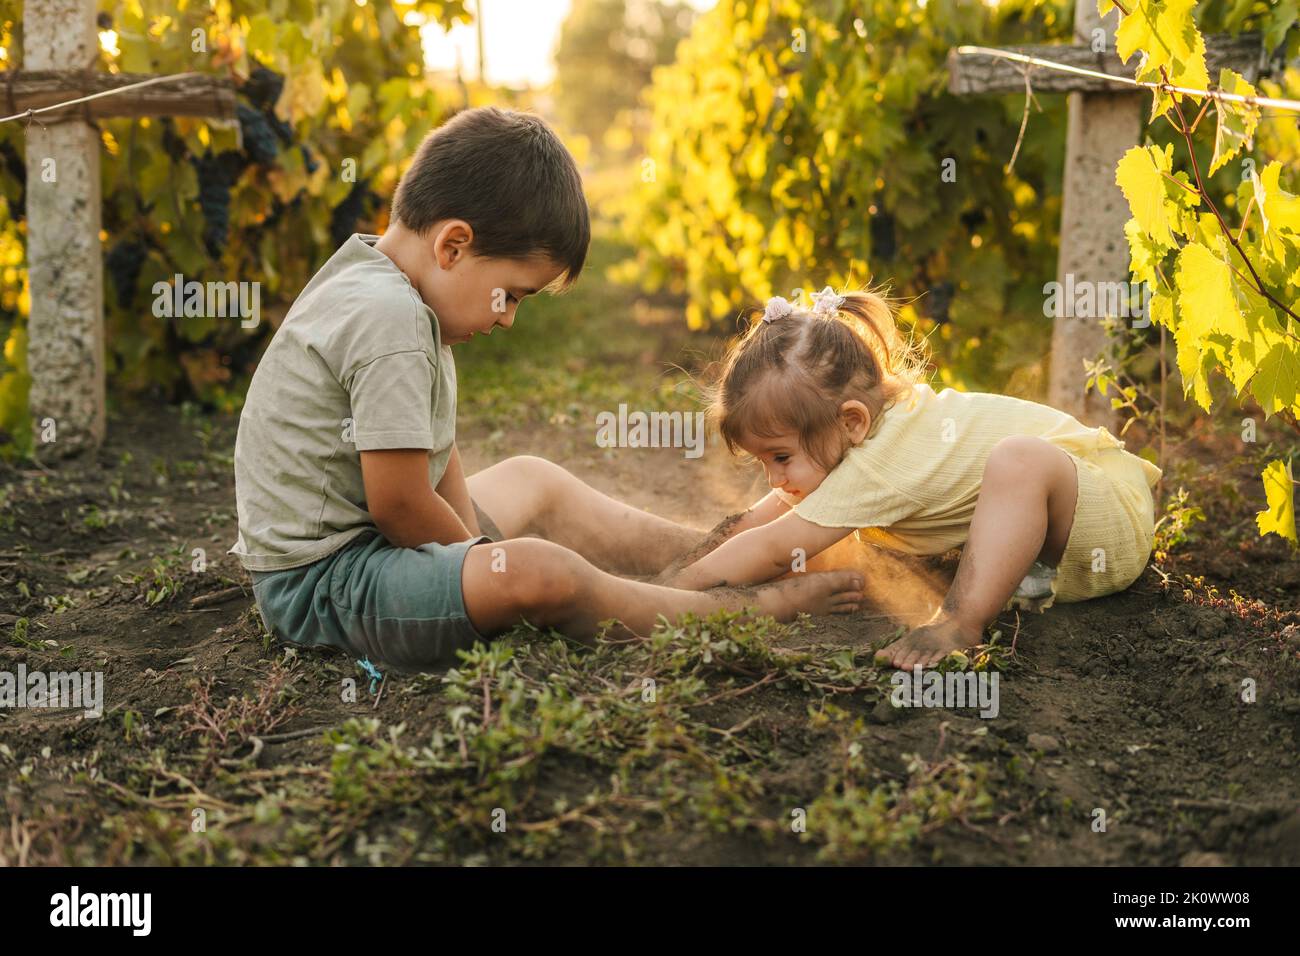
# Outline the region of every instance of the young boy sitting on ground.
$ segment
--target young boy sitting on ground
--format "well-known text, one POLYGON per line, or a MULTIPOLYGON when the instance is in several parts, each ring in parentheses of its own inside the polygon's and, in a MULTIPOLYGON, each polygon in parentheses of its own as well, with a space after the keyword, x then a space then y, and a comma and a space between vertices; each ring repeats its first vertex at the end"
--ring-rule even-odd
POLYGON ((527 456, 508 459, 466 479, 455 443, 456 377, 451 347, 513 324, 520 299, 545 288, 570 286, 582 270, 590 238, 588 211, 577 166, 554 132, 535 115, 487 108, 464 111, 426 138, 394 193, 389 228, 382 237, 355 234, 324 264, 295 301, 255 371, 241 416, 234 455, 239 538, 232 550, 252 576, 255 599, 269 632, 294 644, 330 646, 401 669, 414 670, 455 662, 455 652, 525 622, 588 640, 615 617, 634 634, 647 635, 659 617, 753 606, 779 619, 856 609, 862 583, 856 571, 820 572, 751 589, 678 590, 615 576, 656 574, 698 542, 698 533, 608 498, 550 462, 527 456))

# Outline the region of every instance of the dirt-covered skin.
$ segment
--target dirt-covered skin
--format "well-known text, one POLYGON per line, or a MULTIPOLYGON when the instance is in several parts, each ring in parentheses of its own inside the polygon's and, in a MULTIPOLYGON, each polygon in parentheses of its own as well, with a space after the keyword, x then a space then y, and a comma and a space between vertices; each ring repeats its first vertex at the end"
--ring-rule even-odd
MULTIPOLYGON (((730 863, 899 862, 1079 864, 1300 864, 1296 742, 1300 714, 1300 564, 1280 541, 1255 536, 1250 501, 1222 493, 1224 481, 1256 481, 1248 462, 1225 469, 1222 448, 1202 447, 1216 484, 1188 488, 1208 516, 1185 545, 1121 596, 1000 620, 1002 656, 999 713, 891 707, 889 672, 872 668, 870 655, 940 592, 955 561, 908 562, 868 552, 855 559, 877 578, 881 606, 849 619, 815 619, 807 629, 731 631, 685 627, 660 650, 608 648, 596 653, 519 638, 514 663, 468 663, 457 680, 387 674, 377 701, 367 676, 341 653, 268 647, 241 569, 225 551, 235 540, 230 458, 235 423, 140 409, 111 421, 109 442, 95 460, 42 471, 0 469, 4 505, 0 531, 0 670, 102 670, 106 687, 103 719, 60 710, 0 708, 0 864, 66 862, 549 862, 730 863), (549 737, 528 716, 546 712, 549 737), (353 679, 356 702, 340 699, 353 679)), ((713 447, 697 462, 673 450, 598 450, 583 426, 464 432, 460 442, 469 472, 509 454, 545 454, 602 490, 703 530, 763 494, 752 475, 713 447)))

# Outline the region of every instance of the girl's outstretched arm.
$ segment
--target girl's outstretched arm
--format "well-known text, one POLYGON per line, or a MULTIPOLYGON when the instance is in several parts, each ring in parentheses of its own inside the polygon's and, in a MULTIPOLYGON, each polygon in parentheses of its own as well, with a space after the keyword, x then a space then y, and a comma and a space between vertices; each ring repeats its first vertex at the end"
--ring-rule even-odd
POLYGON ((758 527, 751 528, 731 538, 714 550, 677 573, 670 583, 675 587, 700 590, 720 586, 743 586, 761 583, 791 571, 799 557, 809 559, 852 533, 853 528, 829 528, 809 522, 791 510, 784 515, 758 527))
POLYGON ((774 492, 770 492, 744 512, 727 516, 701 540, 669 565, 653 579, 653 583, 669 585, 675 580, 682 570, 716 549, 728 540, 745 531, 767 524, 789 511, 789 506, 774 492))

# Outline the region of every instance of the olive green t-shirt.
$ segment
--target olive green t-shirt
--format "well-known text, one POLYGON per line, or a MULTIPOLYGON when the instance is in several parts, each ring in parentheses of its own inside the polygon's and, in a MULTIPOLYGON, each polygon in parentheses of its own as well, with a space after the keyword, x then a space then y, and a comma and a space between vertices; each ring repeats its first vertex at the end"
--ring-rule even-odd
POLYGON ((375 524, 367 510, 359 451, 397 448, 429 449, 429 482, 436 487, 446 468, 455 438, 456 374, 450 348, 441 344, 437 318, 396 264, 373 246, 378 236, 353 234, 315 275, 293 304, 255 370, 240 418, 234 455, 238 539, 231 551, 249 571, 274 571, 302 566, 326 557, 375 524))

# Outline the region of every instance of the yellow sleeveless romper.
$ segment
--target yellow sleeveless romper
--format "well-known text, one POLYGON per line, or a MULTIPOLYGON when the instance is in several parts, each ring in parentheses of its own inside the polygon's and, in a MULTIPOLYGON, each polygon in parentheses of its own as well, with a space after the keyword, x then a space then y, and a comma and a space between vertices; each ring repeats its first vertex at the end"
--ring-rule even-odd
POLYGON ((1073 524, 1054 584, 1056 601, 1079 601, 1124 590, 1138 577, 1149 559, 1155 534, 1152 490, 1162 473, 1157 466, 1133 454, 1105 428, 1089 428, 1067 413, 1035 402, 987 393, 965 393, 947 387, 937 394, 929 385, 919 384, 879 416, 868 437, 849 451, 818 488, 800 500, 777 492, 804 519, 826 527, 856 528, 859 539, 912 555, 934 555, 965 544, 989 453, 1002 438, 1019 435, 1040 437, 1067 452, 1077 465, 1078 493, 1073 524))

